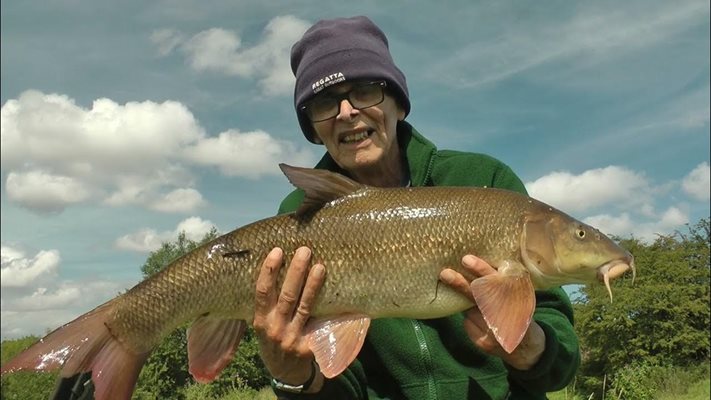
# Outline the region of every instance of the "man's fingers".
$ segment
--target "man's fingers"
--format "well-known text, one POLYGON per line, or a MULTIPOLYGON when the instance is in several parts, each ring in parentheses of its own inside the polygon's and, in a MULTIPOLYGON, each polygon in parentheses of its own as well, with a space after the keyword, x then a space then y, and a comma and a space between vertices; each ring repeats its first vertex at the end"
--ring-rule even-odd
POLYGON ((304 286, 302 294, 291 321, 285 328, 282 343, 282 348, 287 349, 292 352, 298 353, 302 356, 306 356, 311 354, 304 332, 304 328, 310 316, 318 293, 323 284, 325 276, 325 267, 321 264, 317 264, 312 267, 304 286))
POLYGON ((475 302, 473 295, 471 292, 469 283, 464 277, 464 276, 449 268, 441 271, 440 275, 440 279, 445 283, 457 291, 463 294, 473 302, 475 302))
POLYGON ((262 315, 268 313, 276 299, 277 290, 275 286, 279 274, 279 270, 283 260, 283 251, 279 248, 273 248, 263 262, 256 284, 255 305, 255 315, 262 315))
POLYGON ((317 295, 325 279, 325 267, 321 264, 316 264, 311 268, 297 308, 292 322, 298 326, 299 332, 301 330, 310 316, 317 295))
POLYGON ((461 261, 463 267, 474 274, 478 277, 481 277, 486 275, 491 274, 497 271, 485 261, 479 258, 472 255, 465 255, 461 261))
POLYGON ((277 301, 276 307, 276 311, 280 314, 287 317, 291 317, 294 311, 296 304, 300 297, 304 283, 307 270, 308 270, 311 252, 307 247, 300 247, 296 251, 287 271, 282 288, 277 301))

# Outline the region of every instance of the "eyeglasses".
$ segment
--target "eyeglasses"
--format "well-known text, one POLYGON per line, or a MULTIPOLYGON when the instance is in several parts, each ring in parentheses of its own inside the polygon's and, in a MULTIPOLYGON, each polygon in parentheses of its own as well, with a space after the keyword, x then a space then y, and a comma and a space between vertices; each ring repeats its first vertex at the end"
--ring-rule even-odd
POLYGON ((377 81, 355 84, 349 91, 342 93, 324 93, 316 96, 301 107, 301 111, 304 112, 311 122, 321 122, 336 117, 338 114, 342 100, 347 99, 353 108, 359 110, 371 107, 379 104, 384 101, 384 89, 386 86, 386 81, 377 81))

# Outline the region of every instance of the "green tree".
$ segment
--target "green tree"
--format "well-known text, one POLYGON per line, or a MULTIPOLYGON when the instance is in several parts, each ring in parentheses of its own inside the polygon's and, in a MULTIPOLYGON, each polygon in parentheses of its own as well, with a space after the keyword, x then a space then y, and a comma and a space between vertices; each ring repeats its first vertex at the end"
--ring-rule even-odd
POLYGON ((214 227, 199 241, 195 241, 188 239, 184 231, 180 232, 176 241, 172 242, 163 242, 158 250, 152 251, 144 264, 140 268, 144 278, 147 278, 167 267, 171 263, 180 257, 195 249, 201 245, 218 237, 218 231, 214 227))
POLYGON ((709 258, 709 218, 688 227, 687 233, 677 232, 671 235, 661 235, 650 245, 634 238, 621 240, 620 244, 634 255, 638 274, 634 283, 628 277, 616 282, 613 289, 614 301, 610 301, 604 288, 600 285, 589 285, 582 288, 582 295, 575 306, 576 320, 576 329, 581 340, 583 359, 579 375, 579 388, 587 392, 600 391, 603 378, 612 379, 616 374, 622 380, 622 371, 639 371, 631 366, 648 365, 689 366, 709 362, 710 349, 709 340, 710 311, 709 306, 710 263, 709 258))

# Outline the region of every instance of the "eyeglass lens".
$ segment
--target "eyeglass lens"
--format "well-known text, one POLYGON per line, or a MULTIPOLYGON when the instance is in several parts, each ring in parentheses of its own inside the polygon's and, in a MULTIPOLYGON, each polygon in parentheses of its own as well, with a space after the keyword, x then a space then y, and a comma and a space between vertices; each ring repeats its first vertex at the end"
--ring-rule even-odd
POLYGON ((358 109, 362 109, 374 106, 381 103, 384 99, 383 85, 384 87, 386 82, 371 82, 357 85, 348 91, 340 94, 332 93, 325 93, 317 96, 305 106, 305 110, 309 118, 312 122, 320 122, 334 117, 338 114, 340 106, 342 100, 347 99, 353 108, 358 109))

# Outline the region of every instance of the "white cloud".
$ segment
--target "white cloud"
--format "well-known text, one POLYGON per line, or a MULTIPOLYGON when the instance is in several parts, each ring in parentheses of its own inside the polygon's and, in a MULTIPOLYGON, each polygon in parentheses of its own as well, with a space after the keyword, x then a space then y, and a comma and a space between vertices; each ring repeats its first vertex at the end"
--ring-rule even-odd
POLYGON ((89 311, 98 305, 116 296, 121 290, 125 289, 124 283, 103 281, 71 281, 64 280, 44 286, 35 286, 27 289, 31 290, 25 294, 2 290, 2 308, 0 315, 2 319, 1 334, 3 340, 31 335, 41 335, 62 325, 89 311))
POLYGON ((114 244, 119 249, 137 252, 146 253, 159 249, 164 242, 175 241, 181 232, 185 232, 186 238, 195 241, 201 240, 216 225, 208 220, 204 220, 198 217, 190 217, 180 222, 177 226, 175 230, 159 232, 154 229, 148 228, 144 228, 135 232, 119 237, 114 244))
POLYGON ((62 211, 67 206, 85 201, 90 195, 89 190, 85 184, 71 177, 51 175, 42 171, 35 170, 26 172, 10 172, 7 177, 6 186, 8 199, 40 213, 49 213, 62 211))
POLYGON ((165 190, 190 181, 189 173, 175 160, 180 148, 203 137, 202 129, 189 111, 180 103, 168 101, 162 103, 146 102, 131 102, 120 105, 108 99, 97 99, 89 109, 80 107, 70 97, 31 90, 23 93, 16 99, 9 100, 2 106, 2 169, 7 172, 7 191, 10 200, 36 212, 60 211, 69 205, 90 200, 102 200, 109 204, 120 205, 133 203, 143 205, 160 198, 165 190))
POLYGON ((185 40, 183 36, 180 32, 173 29, 161 29, 155 31, 151 34, 150 39, 158 48, 159 55, 164 56, 169 54, 180 44, 185 40))
POLYGON ((703 162, 693 169, 682 181, 682 187, 685 192, 696 200, 703 201, 708 201, 710 197, 711 187, 711 177, 709 163, 707 162, 703 162))
POLYGON ((6 102, 1 108, 1 166, 6 179, 6 188, 9 200, 37 213, 59 212, 73 204, 92 202, 115 206, 135 205, 163 212, 190 212, 206 203, 196 187, 194 175, 190 169, 195 165, 214 166, 227 175, 255 178, 265 174, 278 174, 277 162, 286 161, 302 165, 312 163, 314 158, 309 150, 287 141, 276 140, 264 131, 242 134, 235 130, 221 133, 218 138, 208 137, 191 112, 182 104, 174 101, 157 102, 131 102, 121 105, 105 98, 94 101, 91 108, 83 108, 67 96, 30 90, 6 102), (215 151, 214 157, 204 151, 215 151), (224 144, 228 148, 216 148, 224 144))
POLYGON ((649 198, 649 184, 644 176, 634 171, 618 166, 609 166, 604 168, 589 170, 577 175, 565 171, 553 172, 534 181, 526 183, 526 188, 531 196, 569 213, 578 213, 602 206, 622 203, 626 204, 633 203, 643 205, 649 198))
POLYGON ((164 232, 163 234, 159 234, 155 229, 144 228, 139 231, 122 236, 115 241, 115 246, 119 249, 145 253, 158 249, 163 242, 170 241, 172 237, 172 232, 164 232))
POLYGON ((179 44, 181 50, 186 56, 189 64, 195 71, 213 71, 257 80, 264 94, 272 96, 292 93, 294 79, 289 66, 289 54, 291 46, 297 41, 309 26, 308 22, 292 16, 277 16, 266 25, 261 40, 252 47, 242 47, 242 40, 238 34, 232 31, 220 28, 212 28, 198 33, 186 40, 182 40, 182 33, 170 30, 161 30, 153 32, 152 39, 157 46, 161 55, 166 55, 179 44))
POLYGON ((653 218, 641 219, 632 217, 629 213, 625 212, 618 215, 604 214, 596 215, 583 219, 584 222, 599 229, 605 234, 623 237, 628 237, 633 236, 645 241, 650 242, 657 238, 661 234, 669 234, 680 228, 690 221, 687 214, 679 208, 675 206, 671 206, 665 210, 662 214, 653 218))
POLYGON ((78 282, 61 279, 61 258, 58 250, 39 250, 35 255, 27 255, 25 251, 14 245, 2 244, 0 251, 0 256, 2 268, 0 280, 2 287, 0 298, 1 335, 3 339, 20 337, 32 334, 36 335, 70 321, 80 314, 88 311, 97 305, 118 294, 119 290, 124 288, 123 284, 115 281, 88 281, 78 282))
POLYGON ((32 257, 27 257, 23 251, 9 246, 3 245, 0 250, 1 254, 1 269, 0 284, 3 288, 14 287, 20 288, 28 286, 42 280, 42 278, 55 276, 61 259, 58 250, 42 250, 32 257))
POLYGON ((595 215, 584 219, 583 222, 596 228, 608 235, 627 236, 632 233, 635 226, 635 224, 628 213, 623 213, 616 216, 605 214, 595 215))
POLYGON ((209 220, 204 220, 198 217, 190 217, 180 222, 177 226, 175 232, 175 236, 184 231, 187 238, 194 241, 198 241, 202 239, 212 228, 217 226, 209 220))
POLYGON ((208 138, 198 143, 194 146, 186 149, 186 157, 197 164, 218 167, 223 174, 230 176, 243 176, 251 178, 257 178, 265 174, 281 174, 277 164, 281 162, 296 165, 311 165, 313 161, 313 155, 308 149, 301 150, 291 142, 276 139, 263 131, 247 132, 243 133, 236 130, 231 130, 220 133, 218 137, 208 138))
POLYGON ((689 219, 685 212, 676 207, 669 207, 663 214, 659 223, 661 227, 667 228, 671 228, 681 226, 689 222, 689 219))
POLYGON ((202 206, 205 202, 201 194, 197 190, 190 188, 181 188, 172 191, 153 203, 150 208, 162 212, 188 212, 202 206))

